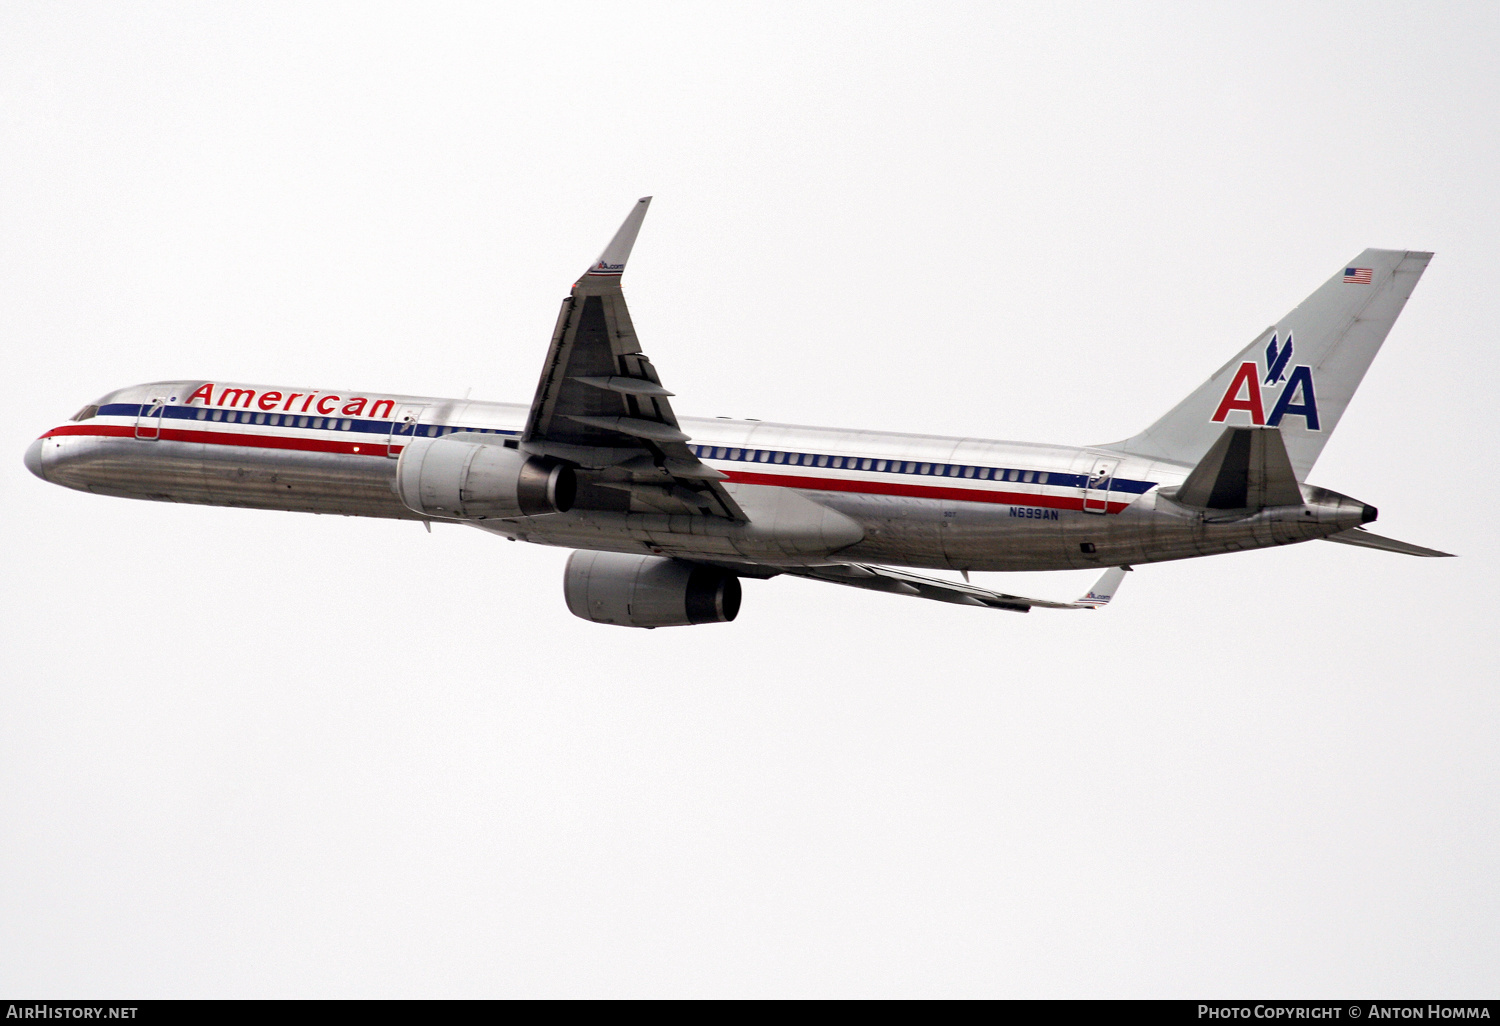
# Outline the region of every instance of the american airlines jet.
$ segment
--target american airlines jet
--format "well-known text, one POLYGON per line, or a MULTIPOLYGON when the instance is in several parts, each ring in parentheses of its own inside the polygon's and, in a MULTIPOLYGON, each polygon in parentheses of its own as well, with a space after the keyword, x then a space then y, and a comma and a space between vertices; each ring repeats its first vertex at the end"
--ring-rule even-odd
POLYGON ((647 628, 731 621, 740 609, 742 579, 790 575, 904 595, 1011 611, 1092 608, 1108 603, 1130 566, 1318 539, 1421 556, 1448 555, 1367 532, 1374 507, 1305 480, 1431 257, 1431 253, 1367 249, 1151 426, 1125 441, 1079 447, 676 416, 657 370, 641 350, 621 289, 621 277, 651 198, 640 199, 604 252, 565 297, 530 406, 335 389, 188 380, 134 386, 105 395, 29 445, 25 465, 42 479, 82 491, 144 499, 468 524, 508 538, 575 549, 563 573, 566 605, 587 621, 647 628), (1047 602, 969 584, 968 572, 1090 569, 1104 572, 1090 592, 1074 602, 1047 602), (962 571, 963 582, 913 572, 920 569, 962 571))

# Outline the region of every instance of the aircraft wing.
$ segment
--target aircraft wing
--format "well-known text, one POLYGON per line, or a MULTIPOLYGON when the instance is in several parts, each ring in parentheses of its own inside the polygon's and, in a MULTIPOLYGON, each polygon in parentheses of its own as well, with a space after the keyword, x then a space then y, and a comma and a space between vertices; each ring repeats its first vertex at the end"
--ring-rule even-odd
POLYGON ((597 262, 575 284, 562 306, 520 447, 523 451, 564 460, 579 467, 575 509, 705 514, 745 522, 745 514, 718 482, 725 476, 702 463, 685 444, 689 436, 681 430, 657 373, 638 343, 621 287, 621 277, 651 199, 639 200, 597 262))
POLYGON ((1024 613, 1035 607, 1059 609, 1098 608, 1108 603, 1120 585, 1128 568, 1114 567, 1107 570, 1086 595, 1073 602, 1059 602, 1006 594, 951 580, 927 577, 896 568, 858 564, 801 567, 778 567, 782 573, 838 584, 961 604, 980 606, 1024 613))

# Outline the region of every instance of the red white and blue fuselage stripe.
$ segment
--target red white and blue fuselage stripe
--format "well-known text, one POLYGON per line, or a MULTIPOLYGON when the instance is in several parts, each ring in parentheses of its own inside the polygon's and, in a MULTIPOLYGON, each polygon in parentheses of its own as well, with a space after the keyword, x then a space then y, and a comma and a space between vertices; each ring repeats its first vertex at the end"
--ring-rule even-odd
MULTIPOLYGON (((1090 510, 1117 514, 1158 482, 1117 478, 1091 483, 1085 474, 874 455, 793 450, 789 448, 690 442, 688 447, 706 463, 725 473, 731 482, 806 490, 892 496, 944 501, 997 504, 1056 510, 1084 510, 1086 490, 1092 493, 1090 510)), ((196 406, 114 403, 101 406, 93 418, 60 426, 42 436, 145 437, 196 444, 384 458, 397 456, 411 437, 433 437, 460 432, 479 432, 519 438, 520 430, 455 424, 406 423, 393 419, 272 413, 196 406)))

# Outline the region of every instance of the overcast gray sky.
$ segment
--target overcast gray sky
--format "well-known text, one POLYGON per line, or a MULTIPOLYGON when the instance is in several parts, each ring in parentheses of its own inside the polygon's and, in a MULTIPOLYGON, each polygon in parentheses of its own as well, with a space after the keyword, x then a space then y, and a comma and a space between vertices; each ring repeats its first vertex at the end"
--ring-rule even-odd
MULTIPOLYGON (((0 405, 0 492, 6 525, 0 689, 0 992, 65 996, 973 995, 978 996, 1493 996, 1500 981, 1500 783, 1493 388, 1500 303, 1500 13, 1493 4, 284 4, 10 3, 0 6, 0 349, 10 400, 0 405), (640 195, 656 195, 625 281, 637 328, 682 413, 1085 444, 1134 434, 1368 245, 1438 253, 1311 479, 1380 507, 1380 532, 1461 554, 1440 562, 1319 543, 1138 569, 1107 611, 1018 616, 793 581, 751 582, 735 624, 644 632, 583 623, 561 601, 562 551, 504 542, 470 529, 115 500, 43 485, 21 467, 26 443, 102 393, 132 383, 193 376, 522 401, 531 397, 559 300, 640 195)), ((976 581, 1029 594, 1074 598, 1092 574, 978 575, 976 581)))

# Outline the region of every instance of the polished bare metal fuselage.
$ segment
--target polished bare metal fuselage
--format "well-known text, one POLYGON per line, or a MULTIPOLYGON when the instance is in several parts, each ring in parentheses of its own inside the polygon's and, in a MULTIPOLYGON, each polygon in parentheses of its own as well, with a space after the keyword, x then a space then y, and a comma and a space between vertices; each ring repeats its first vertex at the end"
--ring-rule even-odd
MULTIPOLYGON (((1331 535, 1361 523, 1363 504, 1324 490, 1304 485, 1305 504, 1242 512, 1189 510, 1170 498, 1192 468, 1104 449, 815 428, 750 421, 682 418, 682 429, 707 452, 702 461, 728 475, 726 490, 750 512, 750 524, 736 524, 719 517, 651 511, 587 509, 467 523, 520 540, 569 547, 779 565, 853 561, 911 567, 981 571, 1056 570, 1153 562, 1292 543, 1331 535), (820 536, 792 542, 766 525, 786 492, 837 514, 820 536), (920 472, 896 479, 866 469, 900 462, 976 475, 948 478, 920 472), (787 453, 816 453, 850 465, 789 468, 772 461, 787 453), (1102 490, 1059 488, 1043 480, 1096 480, 1101 462, 1109 467, 1102 490), (1010 481, 979 480, 973 468, 1006 468, 1017 470, 1010 481), (1111 490, 1110 481, 1135 481, 1138 492, 1111 490)), ((261 509, 427 520, 404 505, 395 488, 398 435, 338 453, 240 444, 210 434, 222 423, 159 421, 129 433, 87 433, 87 421, 48 432, 37 455, 43 476, 57 484, 107 495, 261 509)), ((526 406, 392 395, 392 424, 404 409, 416 431, 448 432, 478 429, 511 438, 524 429, 526 406)), ((101 406, 187 395, 197 382, 178 382, 124 389, 100 401, 101 406)), ((266 429, 253 423, 239 430, 249 436, 266 429)))

